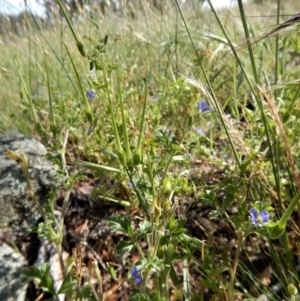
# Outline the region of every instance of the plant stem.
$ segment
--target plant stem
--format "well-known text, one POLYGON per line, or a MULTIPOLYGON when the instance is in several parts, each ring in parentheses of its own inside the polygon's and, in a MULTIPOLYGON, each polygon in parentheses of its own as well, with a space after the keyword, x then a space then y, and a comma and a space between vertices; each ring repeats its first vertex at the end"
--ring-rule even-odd
POLYGON ((239 259, 239 257, 242 247, 242 245, 244 237, 244 232, 243 232, 240 227, 236 232, 238 239, 237 247, 231 271, 231 277, 228 290, 228 299, 231 300, 229 301, 234 300, 234 286, 236 273, 239 259))

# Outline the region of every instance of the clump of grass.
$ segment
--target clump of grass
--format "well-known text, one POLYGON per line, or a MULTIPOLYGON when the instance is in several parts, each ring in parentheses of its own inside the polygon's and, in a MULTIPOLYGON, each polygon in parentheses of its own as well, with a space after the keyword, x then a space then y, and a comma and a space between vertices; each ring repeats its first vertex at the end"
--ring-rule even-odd
MULTIPOLYGON (((106 268, 116 283, 116 289, 125 288, 125 282, 131 283, 130 300, 205 300, 209 298, 217 300, 249 299, 265 295, 271 300, 280 300, 278 291, 261 283, 280 283, 283 298, 296 298, 298 293, 291 289, 299 284, 297 269, 298 260, 290 247, 299 230, 291 215, 298 216, 299 192, 297 140, 297 121, 298 71, 293 69, 293 56, 299 52, 297 38, 292 35, 272 40, 272 36, 294 25, 298 19, 295 15, 256 36, 255 24, 248 17, 248 8, 239 0, 236 13, 239 17, 230 22, 228 16, 211 8, 211 14, 167 1, 158 9, 149 5, 136 9, 132 14, 121 17, 111 15, 77 24, 70 18, 63 5, 59 2, 64 17, 51 32, 41 29, 28 37, 26 55, 16 48, 16 59, 8 58, 3 68, 16 71, 5 81, 3 93, 15 97, 20 90, 22 114, 31 118, 35 127, 24 127, 26 131, 35 130, 52 151, 48 156, 60 167, 59 175, 65 180, 61 220, 57 220, 54 214, 55 192, 45 208, 45 219, 36 230, 40 236, 55 242, 58 252, 62 253, 63 227, 71 190, 77 181, 85 179, 85 169, 100 177, 109 177, 126 185, 133 195, 129 200, 117 199, 98 189, 97 194, 124 207, 124 213, 111 216, 108 221, 112 232, 124 234, 118 248, 118 252, 135 254, 136 262, 126 262, 128 273, 125 277, 106 263, 106 268), (262 280, 263 271, 248 259, 258 255, 274 269, 262 280), (211 170, 221 170, 220 178, 212 171, 207 179, 204 170, 208 164, 211 170), (19 85, 11 85, 13 75, 19 85), (137 212, 127 209, 140 208, 137 212)), ((89 254, 87 281, 82 281, 84 265, 84 245, 77 245, 67 266, 61 261, 64 278, 61 288, 57 291, 49 280, 49 266, 33 267, 24 272, 28 279, 38 279, 41 287, 52 293, 55 300, 61 293, 73 300, 105 300, 114 294, 104 290, 101 272, 94 256, 89 254)), ((24 126, 23 118, 15 126, 24 126)), ((12 126, 5 122, 3 128, 12 126)), ((11 115, 7 120, 14 121, 11 115)))

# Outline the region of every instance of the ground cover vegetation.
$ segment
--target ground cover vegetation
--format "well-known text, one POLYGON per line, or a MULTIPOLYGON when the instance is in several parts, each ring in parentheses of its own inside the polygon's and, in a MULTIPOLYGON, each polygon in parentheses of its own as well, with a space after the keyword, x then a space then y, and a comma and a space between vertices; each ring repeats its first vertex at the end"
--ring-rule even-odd
MULTIPOLYGON (((297 300, 299 281, 299 203, 300 196, 299 161, 299 15, 295 14, 300 8, 297 1, 278 1, 243 4, 240 0, 237 7, 227 10, 202 9, 194 3, 183 5, 174 1, 166 1, 158 8, 147 4, 121 17, 115 14, 103 14, 96 10, 81 14, 82 20, 69 17, 67 8, 58 0, 60 11, 55 25, 48 29, 29 22, 21 37, 7 33, 0 38, 2 44, 0 105, 1 113, 0 127, 2 132, 15 127, 27 135, 37 135, 49 148, 49 157, 59 168, 58 176, 62 181, 48 197, 46 205, 42 207, 32 191, 33 202, 41 212, 44 220, 32 231, 54 243, 58 251, 63 279, 61 286, 56 288, 51 281, 49 264, 33 265, 24 271, 24 279, 35 283, 41 289, 36 291, 40 299, 57 300, 63 294, 71 300, 297 300), (73 190, 80 191, 86 201, 74 203, 73 190), (62 249, 70 252, 68 261, 63 260, 62 249), (62 211, 59 219, 54 213, 55 207, 62 211)), ((27 175, 28 166, 25 156, 7 149, 7 156, 19 163, 27 175)))

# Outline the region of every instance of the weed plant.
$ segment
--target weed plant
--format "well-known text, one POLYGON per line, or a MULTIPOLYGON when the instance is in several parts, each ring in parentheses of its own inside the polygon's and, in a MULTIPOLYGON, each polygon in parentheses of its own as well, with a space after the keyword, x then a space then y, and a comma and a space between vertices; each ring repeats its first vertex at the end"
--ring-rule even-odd
POLYGON ((97 10, 86 16, 81 23, 71 18, 62 3, 58 0, 61 16, 53 28, 30 27, 26 36, 6 40, 1 77, 2 130, 15 127, 26 133, 37 133, 50 150, 48 156, 58 167, 64 186, 54 187, 46 205, 42 209, 31 188, 26 155, 8 150, 7 155, 20 164, 26 176, 28 188, 44 219, 33 231, 54 243, 59 253, 63 280, 58 290, 53 286, 48 263, 24 270, 25 279, 34 280, 41 289, 52 294, 51 300, 57 300, 64 294, 68 300, 112 300, 114 294, 103 286, 103 272, 93 254, 84 259, 85 244, 77 244, 68 262, 64 262, 62 254, 63 227, 71 191, 78 180, 84 181, 87 169, 98 177, 109 178, 124 184, 132 196, 126 201, 101 190, 94 190, 99 198, 123 205, 124 213, 110 216, 108 221, 111 231, 123 235, 118 245, 119 254, 135 254, 136 260, 126 262, 127 276, 121 274, 106 262, 106 266, 119 291, 131 284, 129 300, 298 300, 299 244, 299 119, 299 72, 298 68, 299 48, 297 4, 292 1, 245 5, 239 0, 238 7, 229 11, 215 11, 209 0, 210 10, 180 4, 176 1, 165 1, 159 9, 147 4, 119 17, 113 14, 103 16, 97 10), (54 213, 57 191, 65 191, 59 220, 54 213), (266 12, 276 16, 275 21, 266 16, 266 12), (89 272, 83 278, 84 265, 89 272))

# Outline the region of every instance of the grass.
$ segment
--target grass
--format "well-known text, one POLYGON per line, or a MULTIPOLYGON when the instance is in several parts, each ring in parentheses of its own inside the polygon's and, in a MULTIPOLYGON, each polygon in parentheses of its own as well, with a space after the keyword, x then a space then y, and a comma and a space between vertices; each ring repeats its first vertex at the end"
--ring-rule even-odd
MULTIPOLYGON (((102 276, 95 258, 89 257, 87 265, 89 273, 88 280, 81 283, 83 248, 80 244, 73 251, 73 256, 66 267, 62 257, 63 226, 71 191, 78 180, 84 181, 87 168, 94 176, 112 179, 130 191, 130 198, 125 200, 103 189, 93 191, 101 198, 122 204, 125 214, 111 216, 108 221, 111 231, 125 235, 117 248, 120 253, 131 252, 138 259, 126 262, 128 275, 120 274, 107 264, 112 279, 122 290, 125 281, 131 283, 130 300, 251 300, 265 295, 270 300, 296 300, 298 296, 295 290, 299 284, 298 268, 299 226, 299 132, 298 117, 299 73, 298 68, 299 46, 297 18, 284 23, 299 7, 292 1, 258 4, 248 3, 227 11, 191 9, 167 0, 160 10, 146 4, 120 17, 113 15, 104 16, 95 10, 91 15, 83 14, 85 21, 67 23, 64 18, 58 18, 55 27, 43 28, 30 23, 22 36, 6 35, 1 40, 5 47, 0 76, 2 85, 0 103, 2 114, 0 130, 17 129, 28 135, 38 134, 51 151, 53 162, 58 165, 65 184, 61 220, 57 221, 53 212, 56 200, 53 194, 44 210, 44 220, 36 230, 40 237, 46 237, 55 244, 60 255, 61 268, 65 277, 60 291, 55 290, 51 282, 43 282, 50 272, 47 266, 28 268, 23 275, 36 281, 57 300, 59 293, 65 293, 70 300, 108 300, 107 288, 103 287, 102 276), (87 90, 96 93, 93 100, 87 96, 87 90), (134 208, 140 208, 138 216, 132 214, 134 208), (198 108, 200 102, 211 109, 198 108), (254 215, 250 220, 249 209, 254 215), (91 282, 96 279, 97 287, 91 282)), ((18 162, 18 155, 8 150, 7 155, 18 162)))

